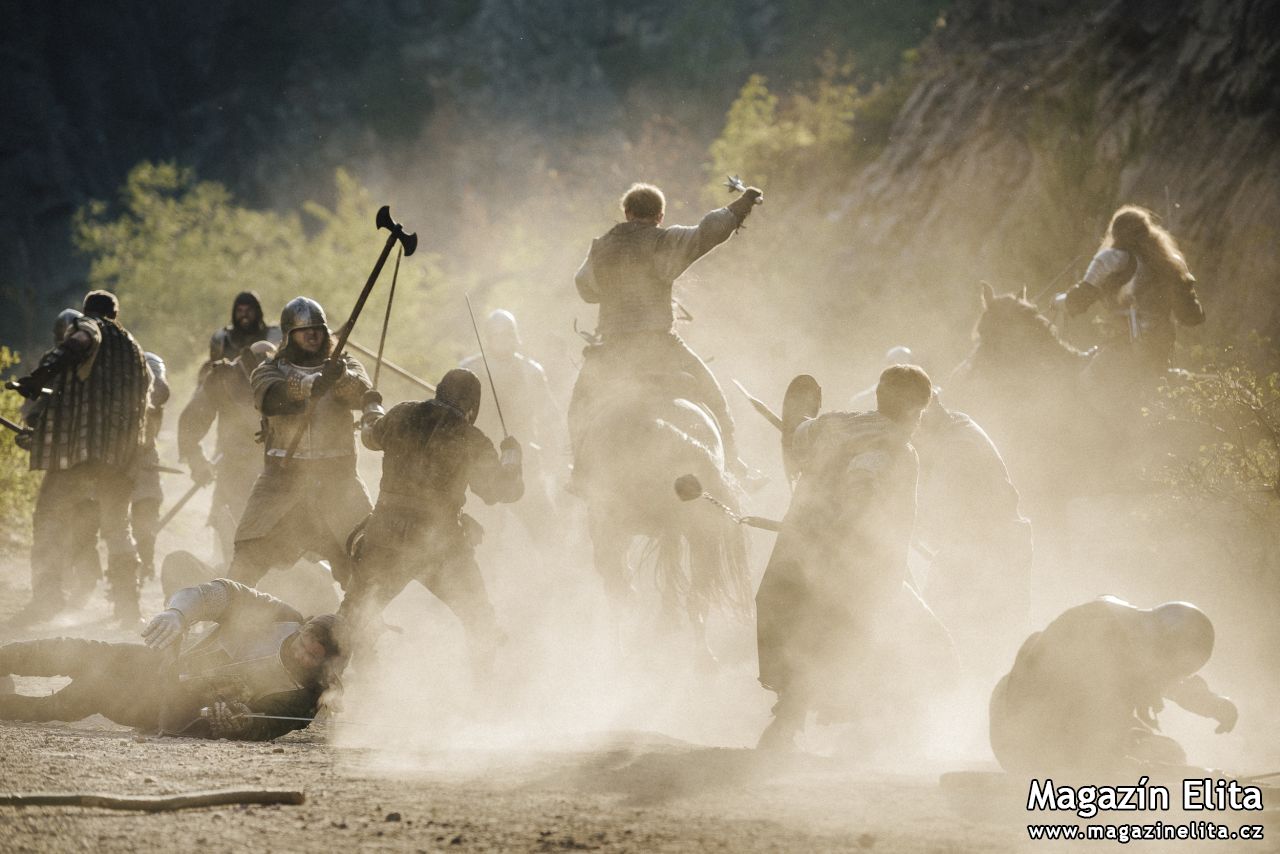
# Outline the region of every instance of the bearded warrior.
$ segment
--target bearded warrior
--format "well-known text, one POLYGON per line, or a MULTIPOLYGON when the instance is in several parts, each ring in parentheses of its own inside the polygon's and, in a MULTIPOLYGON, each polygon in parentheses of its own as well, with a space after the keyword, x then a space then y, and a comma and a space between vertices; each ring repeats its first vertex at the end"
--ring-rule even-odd
POLYGON ((365 487, 357 473, 352 410, 360 410, 371 385, 362 365, 348 354, 331 361, 332 339, 322 306, 307 297, 297 297, 284 307, 280 322, 288 341, 282 350, 254 369, 251 380, 255 404, 262 417, 265 452, 263 469, 256 481, 235 534, 234 556, 229 570, 232 579, 254 586, 271 567, 289 567, 307 552, 329 560, 336 580, 345 586, 350 571, 344 545, 348 534, 372 509, 365 487), (296 452, 290 457, 288 452, 296 440, 296 452))
POLYGON ((244 291, 236 295, 232 305, 231 323, 215 332, 210 339, 209 361, 225 360, 229 361, 237 358, 243 349, 259 341, 265 341, 276 347, 282 342, 281 327, 265 323, 263 310, 258 297, 253 291, 244 291))

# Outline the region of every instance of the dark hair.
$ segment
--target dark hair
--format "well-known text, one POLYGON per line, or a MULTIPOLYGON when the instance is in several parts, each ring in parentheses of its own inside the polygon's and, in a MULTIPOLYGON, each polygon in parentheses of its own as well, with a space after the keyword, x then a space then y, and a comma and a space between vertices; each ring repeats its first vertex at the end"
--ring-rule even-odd
POLYGON ((332 683, 344 671, 350 651, 346 621, 334 614, 322 614, 306 620, 300 630, 313 638, 324 649, 327 660, 322 668, 322 680, 327 684, 332 683))
POLYGON ((624 195, 620 202, 624 214, 629 218, 645 220, 655 220, 665 212, 665 198, 661 190, 656 186, 644 183, 634 183, 624 195))
POLYGON ((932 384, 926 372, 918 366, 898 364, 885 369, 880 376, 876 391, 877 411, 895 421, 918 414, 928 405, 932 396, 932 384))
POLYGON ((479 378, 472 372, 464 368, 454 368, 447 372, 437 385, 436 399, 450 404, 463 412, 473 423, 480 407, 482 388, 479 378))
POLYGON ((85 296, 82 309, 83 314, 111 319, 117 318, 119 306, 117 297, 111 292, 104 290, 93 290, 85 296))

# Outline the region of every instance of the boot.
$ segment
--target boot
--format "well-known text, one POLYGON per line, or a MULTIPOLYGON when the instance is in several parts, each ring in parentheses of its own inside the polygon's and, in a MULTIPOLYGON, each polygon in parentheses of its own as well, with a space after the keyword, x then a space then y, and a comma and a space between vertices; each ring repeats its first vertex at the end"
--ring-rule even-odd
POLYGON ((107 574, 109 594, 114 620, 123 627, 130 627, 138 623, 141 618, 139 600, 139 572, 141 563, 138 557, 132 554, 109 554, 107 574))

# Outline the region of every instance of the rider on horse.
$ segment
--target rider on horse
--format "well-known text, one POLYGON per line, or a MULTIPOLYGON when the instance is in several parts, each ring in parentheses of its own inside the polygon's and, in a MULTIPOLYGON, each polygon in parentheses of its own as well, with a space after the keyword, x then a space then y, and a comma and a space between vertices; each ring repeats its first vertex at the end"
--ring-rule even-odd
POLYGON ((697 226, 662 226, 666 199, 658 187, 635 183, 620 200, 625 219, 595 241, 574 280, 584 301, 600 305, 597 332, 601 342, 585 348, 583 366, 573 391, 568 414, 571 442, 575 459, 574 490, 579 492, 584 481, 578 458, 590 413, 610 377, 637 372, 682 372, 692 377, 698 389, 697 397, 718 422, 724 439, 726 462, 736 475, 746 475, 747 469, 737 455, 733 423, 723 391, 706 365, 675 332, 672 299, 672 284, 687 268, 733 234, 762 197, 760 190, 749 186, 735 202, 706 214, 697 226))

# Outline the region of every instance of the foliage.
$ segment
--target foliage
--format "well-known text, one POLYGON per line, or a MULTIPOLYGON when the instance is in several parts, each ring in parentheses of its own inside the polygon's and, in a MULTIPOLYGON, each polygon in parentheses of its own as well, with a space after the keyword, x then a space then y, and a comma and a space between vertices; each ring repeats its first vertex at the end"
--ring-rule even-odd
POLYGON ((889 130, 905 100, 917 82, 918 51, 907 51, 898 74, 862 92, 857 84, 856 63, 851 59, 828 52, 819 60, 817 77, 790 90, 784 97, 772 92, 764 76, 751 74, 728 111, 723 131, 710 147, 710 176, 716 184, 727 174, 738 174, 767 190, 802 190, 847 172, 878 154, 888 140, 889 130))
POLYGON ((1213 354, 1198 348, 1194 354, 1204 362, 1201 370, 1163 388, 1162 396, 1150 413, 1159 418, 1210 427, 1215 438, 1200 445, 1194 454, 1184 456, 1167 470, 1166 479, 1181 493, 1195 495, 1229 495, 1270 501, 1280 497, 1280 372, 1265 373, 1250 356, 1266 351, 1266 341, 1254 334, 1242 351, 1232 347, 1213 354))
MULTIPOLYGON (((29 544, 30 522, 41 477, 39 472, 29 471, 29 455, 13 441, 13 434, 5 428, 0 439, 0 551, 29 544)), ((0 394, 0 415, 15 423, 21 423, 20 413, 21 399, 16 393, 0 394)), ((0 374, 7 374, 18 361, 18 355, 0 344, 0 374)))
MULTIPOLYGON (((197 180, 193 173, 174 164, 142 162, 129 173, 117 207, 93 201, 77 212, 74 226, 76 246, 91 258, 90 285, 115 291, 121 298, 121 319, 147 349, 156 351, 178 370, 205 357, 207 339, 213 330, 229 322, 232 295, 241 290, 256 290, 272 323, 283 303, 300 293, 316 299, 326 308, 332 329, 339 326, 352 306, 386 235, 373 230, 374 206, 367 191, 343 169, 335 174, 336 200, 332 208, 308 201, 299 211, 287 213, 253 210, 238 204, 223 185, 197 180)), ((434 311, 443 282, 433 257, 421 250, 400 268, 395 315, 421 317, 434 311)), ((360 324, 365 342, 375 340, 382 299, 372 297, 360 324)), ((419 364, 437 356, 418 337, 410 364, 419 364)), ((386 293, 393 257, 376 291, 386 293)))

